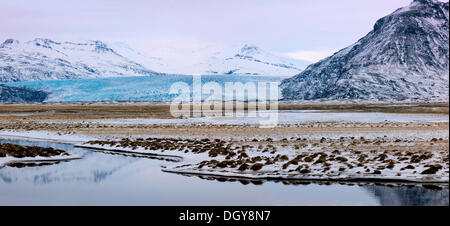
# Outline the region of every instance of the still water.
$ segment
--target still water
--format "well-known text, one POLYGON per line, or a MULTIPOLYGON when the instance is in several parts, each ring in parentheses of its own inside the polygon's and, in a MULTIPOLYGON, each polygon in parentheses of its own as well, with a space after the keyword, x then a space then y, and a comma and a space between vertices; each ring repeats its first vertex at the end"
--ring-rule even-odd
POLYGON ((74 147, 73 145, 36 141, 4 140, 0 138, 0 142, 8 142, 23 145, 31 145, 57 148, 82 157, 81 159, 50 165, 18 168, 7 166, 0 168, 0 205, 178 205, 445 205, 449 206, 449 193, 448 186, 444 189, 438 190, 419 187, 391 187, 380 185, 346 184, 289 184, 271 181, 234 181, 215 180, 208 178, 192 177, 162 172, 160 167, 171 163, 162 159, 142 158, 146 156, 128 156, 112 153, 100 152, 87 149, 74 147))

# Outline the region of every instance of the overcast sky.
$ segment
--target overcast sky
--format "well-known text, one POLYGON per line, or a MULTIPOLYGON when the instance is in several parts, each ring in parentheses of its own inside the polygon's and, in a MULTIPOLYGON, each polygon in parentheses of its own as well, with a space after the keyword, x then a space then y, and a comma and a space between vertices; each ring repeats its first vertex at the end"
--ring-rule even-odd
POLYGON ((14 38, 23 41, 31 40, 37 37, 54 39, 58 41, 66 41, 94 39, 109 42, 125 42, 145 53, 151 53, 158 47, 196 48, 206 45, 230 45, 253 44, 267 50, 313 61, 353 43, 370 31, 377 20, 399 8, 408 5, 413 0, 240 0, 99 0, 95 1, 83 0, 20 0, 0 0, 0 39, 14 38))

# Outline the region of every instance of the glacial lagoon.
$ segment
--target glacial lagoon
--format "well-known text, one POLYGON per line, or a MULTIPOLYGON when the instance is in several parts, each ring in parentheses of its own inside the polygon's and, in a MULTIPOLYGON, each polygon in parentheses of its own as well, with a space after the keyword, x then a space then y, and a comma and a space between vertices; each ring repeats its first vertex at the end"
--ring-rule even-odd
POLYGON ((161 158, 147 156, 127 155, 111 152, 102 152, 78 147, 68 144, 54 143, 46 141, 8 139, 2 138, 0 142, 8 142, 23 145, 31 145, 57 148, 82 157, 81 159, 34 167, 26 166, 19 168, 10 166, 0 167, 0 205, 156 205, 160 206, 173 205, 303 205, 442 205, 449 205, 449 188, 435 189, 431 186, 416 186, 384 184, 358 183, 343 184, 335 183, 298 183, 278 181, 248 181, 235 179, 209 178, 194 176, 187 176, 162 172, 160 167, 170 163, 161 158))

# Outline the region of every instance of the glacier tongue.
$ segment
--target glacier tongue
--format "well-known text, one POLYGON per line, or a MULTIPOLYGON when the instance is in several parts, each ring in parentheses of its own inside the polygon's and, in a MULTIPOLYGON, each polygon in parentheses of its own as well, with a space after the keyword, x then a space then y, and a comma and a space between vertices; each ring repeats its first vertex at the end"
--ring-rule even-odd
MULTIPOLYGON (((49 94, 44 102, 84 102, 107 101, 144 101, 167 102, 179 95, 169 94, 170 88, 174 83, 183 82, 192 87, 193 76, 183 75, 153 75, 151 76, 117 77, 111 78, 79 79, 54 80, 11 82, 5 84, 9 87, 18 89, 22 87, 32 90, 45 90, 49 94)), ((250 82, 256 84, 258 82, 278 82, 282 79, 278 77, 262 76, 245 76, 231 75, 227 76, 219 75, 211 75, 207 76, 202 76, 202 84, 209 82, 216 82, 224 89, 225 83, 230 82, 234 83, 239 82, 245 83, 250 82)), ((202 97, 208 97, 207 93, 202 97)))
POLYGON ((354 44, 315 64, 311 65, 301 73, 293 77, 282 81, 281 85, 283 98, 288 99, 310 100, 323 99, 353 99, 376 100, 448 100, 449 90, 449 16, 449 4, 430 0, 416 0, 410 5, 400 9, 376 22, 372 31, 354 44))

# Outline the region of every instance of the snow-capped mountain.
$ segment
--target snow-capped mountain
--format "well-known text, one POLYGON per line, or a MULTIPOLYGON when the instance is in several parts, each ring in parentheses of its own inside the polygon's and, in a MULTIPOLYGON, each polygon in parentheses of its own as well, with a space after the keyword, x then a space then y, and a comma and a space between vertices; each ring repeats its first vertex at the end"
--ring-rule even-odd
POLYGON ((73 42, 58 42, 47 39, 37 39, 22 43, 16 40, 8 39, 0 45, 0 82, 15 81, 46 80, 69 79, 92 78, 110 77, 137 76, 156 74, 157 73, 117 53, 103 42, 97 41, 91 41, 75 43, 73 42))
POLYGON ((240 48, 203 48, 181 52, 168 50, 168 56, 162 57, 147 56, 135 50, 124 43, 113 43, 107 44, 100 41, 70 42, 58 42, 48 39, 36 39, 23 43, 13 39, 9 39, 0 44, 0 82, 73 79, 92 78, 138 76, 152 75, 161 73, 176 74, 197 74, 210 75, 214 74, 223 75, 228 74, 251 75, 286 76, 292 76, 299 73, 309 63, 299 61, 267 52, 257 47, 246 45, 240 48))
POLYGON ((233 50, 230 52, 225 51, 223 52, 216 52, 204 62, 201 62, 195 66, 203 71, 200 73, 207 74, 228 74, 251 75, 285 76, 292 76, 302 71, 309 63, 295 60, 285 57, 276 55, 272 53, 265 51, 258 47, 250 45, 244 45, 243 47, 237 50, 233 50))
POLYGON ((410 5, 399 9, 387 16, 377 21, 372 31, 352 45, 319 62, 309 66, 301 73, 292 78, 284 80, 281 85, 283 98, 290 99, 310 100, 317 99, 354 99, 377 100, 413 100, 448 99, 449 87, 449 4, 432 0, 414 0, 410 5))
POLYGON ((164 55, 160 56, 156 56, 150 57, 133 50, 125 45, 119 43, 115 43, 110 46, 120 54, 133 60, 153 70, 169 74, 190 74, 213 75, 225 75, 229 74, 246 75, 277 76, 285 77, 297 74, 303 70, 311 62, 300 61, 272 53, 253 45, 233 46, 222 47, 214 46, 206 46, 195 49, 187 49, 163 48, 164 55))

